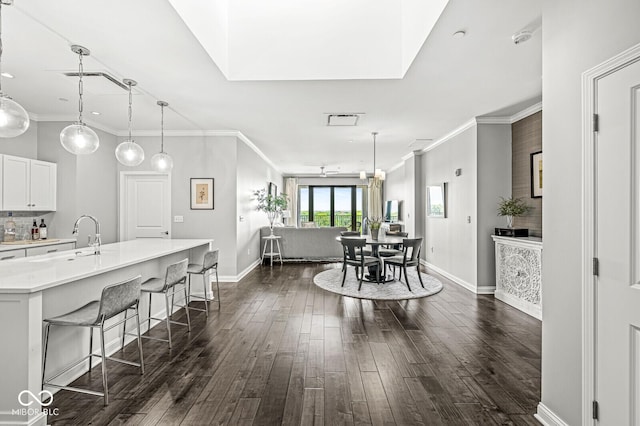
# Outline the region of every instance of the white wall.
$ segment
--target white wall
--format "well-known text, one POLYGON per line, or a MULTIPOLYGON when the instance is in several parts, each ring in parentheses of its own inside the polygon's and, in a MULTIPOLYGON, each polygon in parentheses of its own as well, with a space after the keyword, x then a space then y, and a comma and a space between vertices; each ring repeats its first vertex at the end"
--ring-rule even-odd
MULTIPOLYGON (((220 248, 219 275, 236 275, 236 174, 237 154, 236 145, 243 143, 231 136, 198 136, 164 137, 165 151, 173 157, 174 163, 171 179, 171 195, 172 199, 171 216, 180 215, 184 217, 184 223, 172 223, 171 238, 214 238, 214 247, 220 248), (214 178, 214 210, 190 210, 190 178, 214 178)), ((152 171, 150 161, 152 156, 160 150, 160 137, 137 137, 133 139, 142 146, 145 152, 145 159, 141 165, 136 167, 127 167, 117 163, 117 171, 152 171)), ((125 138, 119 137, 117 141, 122 142, 125 138)))
POLYGON ((477 215, 476 217, 477 179, 476 126, 473 126, 442 144, 422 155, 423 189, 428 185, 435 185, 448 182, 447 218, 425 218, 425 241, 423 252, 427 262, 474 286, 476 279, 477 215), (462 168, 462 176, 456 177, 454 173, 457 168, 462 168), (467 215, 472 217, 471 223, 467 223, 467 215))
POLYGON ((504 219, 497 216, 497 204, 500 197, 511 197, 512 180, 511 124, 477 124, 477 131, 477 214, 477 257, 478 267, 477 283, 478 287, 492 287, 496 286, 494 243, 491 237, 497 226, 504 226, 504 219))
POLYGON ((237 223, 237 274, 242 273, 249 266, 260 258, 260 240, 259 231, 260 227, 269 225, 266 213, 257 211, 253 192, 260 189, 267 188, 268 182, 274 182, 278 187, 278 194, 282 193, 284 189, 282 175, 267 163, 256 153, 241 141, 238 145, 237 190, 236 197, 237 203, 235 219, 237 223), (244 221, 238 220, 241 215, 244 221))
POLYGON ((34 159, 38 159, 37 155, 38 141, 38 122, 31 120, 30 125, 26 132, 19 136, 14 138, 0 138, 0 154, 4 154, 34 159))
POLYGON ((542 402, 568 424, 581 425, 581 326, 581 251, 582 247, 581 224, 582 193, 581 184, 581 153, 582 149, 581 124, 581 73, 640 41, 640 27, 637 22, 640 15, 640 3, 636 0, 544 0, 543 5, 543 148, 545 167, 545 190, 543 202, 543 227, 544 231, 542 304, 543 308, 542 343, 542 402))

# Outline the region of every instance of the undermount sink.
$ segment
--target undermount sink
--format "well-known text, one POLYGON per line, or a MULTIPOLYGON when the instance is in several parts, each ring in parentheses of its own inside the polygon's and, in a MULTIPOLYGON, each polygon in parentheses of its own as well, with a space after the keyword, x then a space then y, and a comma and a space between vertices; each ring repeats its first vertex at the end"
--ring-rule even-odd
POLYGON ((72 261, 78 258, 83 257, 93 256, 95 255, 93 251, 73 251, 69 250, 69 251, 60 252, 60 253, 31 257, 33 258, 25 258, 28 262, 32 262, 36 263, 54 261, 59 260, 63 260, 72 261))

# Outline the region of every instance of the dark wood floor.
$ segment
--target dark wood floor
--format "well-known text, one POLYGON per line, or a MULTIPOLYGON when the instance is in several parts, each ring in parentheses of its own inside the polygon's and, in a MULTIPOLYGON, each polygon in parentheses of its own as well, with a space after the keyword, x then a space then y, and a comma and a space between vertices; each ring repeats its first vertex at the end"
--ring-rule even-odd
MULTIPOLYGON (((378 302, 341 297, 318 288, 312 282, 314 274, 339 264, 287 264, 282 267, 258 267, 238 284, 222 283, 222 311, 213 304, 208 321, 200 311, 192 317, 193 331, 189 334, 176 325, 175 350, 169 351, 165 343, 144 339, 146 374, 140 377, 136 368, 108 362, 111 404, 104 408, 101 398, 63 391, 56 394, 51 408, 59 408, 59 415, 48 418, 51 424, 237 425, 356 424, 492 425, 497 424, 538 425, 532 415, 540 398, 541 323, 490 296, 477 296, 440 277, 445 284, 443 292, 430 297, 408 301, 378 302)), ((76 385, 89 385, 100 391, 101 377, 98 368, 76 380, 76 385)), ((125 348, 125 357, 136 360, 135 343, 125 348)), ((159 325, 151 333, 164 334, 159 325)))

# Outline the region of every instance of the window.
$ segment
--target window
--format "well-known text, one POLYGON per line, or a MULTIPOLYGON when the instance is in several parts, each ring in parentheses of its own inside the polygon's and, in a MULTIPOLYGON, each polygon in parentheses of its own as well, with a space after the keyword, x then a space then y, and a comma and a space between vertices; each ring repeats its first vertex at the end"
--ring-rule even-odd
POLYGON ((299 212, 298 223, 302 226, 308 222, 312 222, 318 227, 345 227, 350 230, 360 230, 365 209, 366 201, 366 186, 299 186, 299 212))

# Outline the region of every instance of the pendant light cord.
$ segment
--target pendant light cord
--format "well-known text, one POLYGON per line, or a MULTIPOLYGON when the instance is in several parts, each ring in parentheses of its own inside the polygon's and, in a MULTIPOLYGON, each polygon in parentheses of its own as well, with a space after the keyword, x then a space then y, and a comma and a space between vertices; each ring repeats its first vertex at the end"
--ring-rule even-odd
POLYGON ((373 176, 375 179, 376 165, 376 138, 377 132, 374 132, 372 133, 373 137, 373 151, 374 157, 373 166, 373 176))
POLYGON ((161 105, 161 153, 164 153, 164 105, 161 105))
POLYGON ((78 54, 79 58, 79 81, 78 85, 79 93, 79 117, 78 121, 80 125, 83 125, 83 56, 82 51, 78 54))
POLYGON ((129 142, 133 144, 132 135, 132 85, 130 82, 128 85, 129 92, 129 96, 128 117, 128 134, 129 142))

